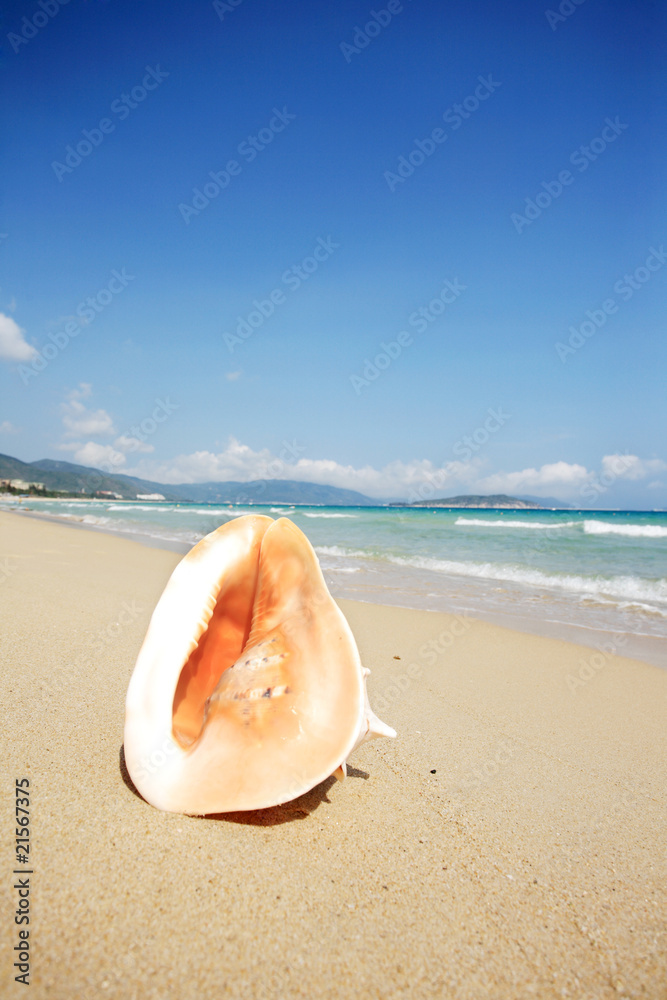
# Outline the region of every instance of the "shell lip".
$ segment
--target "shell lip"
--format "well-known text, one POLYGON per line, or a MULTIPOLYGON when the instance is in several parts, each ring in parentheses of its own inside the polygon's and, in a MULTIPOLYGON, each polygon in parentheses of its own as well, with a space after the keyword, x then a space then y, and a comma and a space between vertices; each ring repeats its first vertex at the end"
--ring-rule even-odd
MULTIPOLYGON (((335 625, 343 656, 349 658, 349 681, 354 676, 356 680, 350 691, 357 689, 354 699, 357 703, 356 724, 350 720, 348 736, 329 758, 326 766, 301 776, 298 761, 294 770, 294 780, 290 787, 285 787, 285 782, 277 782, 280 787, 274 795, 264 794, 264 801, 248 805, 241 804, 241 800, 248 801, 248 796, 242 795, 238 804, 230 802, 229 806, 205 808, 207 793, 197 796, 200 802, 193 802, 191 808, 187 809, 187 767, 204 744, 208 721, 205 715, 196 737, 188 746, 183 746, 174 731, 173 703, 166 729, 176 745, 177 752, 170 762, 168 779, 167 770, 163 774, 163 779, 150 786, 137 781, 128 760, 128 771, 139 793, 148 801, 160 808, 199 816, 251 811, 273 807, 298 798, 327 779, 337 770, 344 767, 347 757, 366 739, 381 735, 394 736, 395 732, 389 727, 379 722, 370 709, 368 702, 364 672, 354 638, 348 622, 329 592, 316 556, 308 541, 294 522, 284 517, 275 520, 264 515, 247 515, 249 528, 250 520, 266 522, 257 547, 257 566, 261 561, 263 549, 268 542, 267 535, 269 531, 283 531, 294 532, 297 539, 304 538, 307 547, 301 551, 306 556, 314 592, 320 600, 316 588, 320 588, 327 614, 334 613, 330 623, 335 625)), ((191 623, 194 619, 187 650, 177 657, 181 661, 176 665, 176 650, 172 648, 171 660, 177 683, 192 654, 200 645, 210 626, 218 602, 224 598, 225 580, 229 565, 214 580, 209 563, 202 571, 209 579, 208 594, 199 604, 198 614, 188 616, 191 623)), ((128 693, 126 727, 126 750, 129 733, 127 728, 131 721, 136 722, 136 711, 147 707, 146 690, 141 691, 137 671, 144 647, 142 647, 128 693), (134 681, 137 689, 134 693, 140 697, 131 697, 134 681)), ((224 536, 215 537, 218 532, 213 532, 198 545, 205 544, 197 557, 190 561, 188 572, 182 572, 178 578, 179 585, 187 584, 192 569, 203 566, 204 560, 210 557, 224 536)), ((259 584, 257 578, 247 600, 247 610, 254 621, 259 584)), ((151 620, 151 625, 162 626, 169 618, 160 607, 161 598, 151 620)), ((158 628, 154 653, 168 655, 169 643, 165 644, 158 628)), ((157 714, 151 713, 154 721, 153 732, 164 735, 167 718, 162 713, 162 725, 157 714)), ((252 634, 252 624, 237 658, 221 671, 219 679, 243 655, 252 634)), ((239 528, 239 539, 251 539, 251 533, 244 537, 241 531, 243 517, 235 520, 239 528)), ((178 565, 172 576, 174 580, 187 558, 178 565)), ((153 741, 148 734, 148 740, 140 740, 144 748, 153 741)), ((204 759, 210 759, 210 748, 204 751, 204 759)), ((234 545, 226 551, 229 556, 234 554, 234 545)), ((317 600, 311 611, 317 617, 317 600)), ((190 601, 188 610, 196 609, 196 604, 190 601)), ((163 597, 167 594, 172 581, 170 580, 163 597)), ((210 704, 211 691, 205 704, 210 704)), ((150 626, 145 645, 152 630, 150 626)), ((134 751, 137 742, 133 737, 134 751)), ((289 617, 282 622, 289 624, 289 617)))

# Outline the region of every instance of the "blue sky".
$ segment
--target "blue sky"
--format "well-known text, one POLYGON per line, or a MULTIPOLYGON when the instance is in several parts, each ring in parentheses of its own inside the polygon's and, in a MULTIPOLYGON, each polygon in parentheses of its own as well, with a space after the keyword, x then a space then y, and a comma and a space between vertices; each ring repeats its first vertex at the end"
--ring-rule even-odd
POLYGON ((27 460, 60 458, 170 482, 276 476, 332 483, 380 497, 502 491, 554 496, 601 506, 667 507, 664 400, 667 233, 660 169, 665 153, 664 53, 667 11, 658 2, 530 2, 339 2, 131 3, 127 0, 9 3, 2 27, 3 186, 0 222, 0 451, 27 460))

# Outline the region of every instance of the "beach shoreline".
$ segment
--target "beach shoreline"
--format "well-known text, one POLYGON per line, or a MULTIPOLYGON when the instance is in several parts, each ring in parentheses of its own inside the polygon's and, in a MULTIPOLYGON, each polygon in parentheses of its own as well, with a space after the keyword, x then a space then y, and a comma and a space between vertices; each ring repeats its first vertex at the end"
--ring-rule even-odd
MULTIPOLYGON (((525 996, 659 999, 667 986, 667 957, 661 943, 666 920, 664 837, 667 674, 652 665, 613 655, 581 672, 591 650, 562 641, 523 634, 467 617, 339 600, 368 667, 370 704, 399 736, 366 744, 351 756, 346 781, 329 780, 295 801, 273 809, 203 819, 159 812, 140 799, 122 767, 123 698, 150 616, 179 555, 104 532, 72 531, 70 525, 1 513, 0 518, 0 666, 9 751, 2 763, 5 788, 24 776, 30 779, 34 878, 32 991, 38 999, 79 1000, 246 995, 259 998, 455 998, 459 1000, 514 1000, 525 996)), ((6 996, 22 996, 6 950, 2 970, 6 996)), ((1 892, 9 913, 15 892, 6 879, 1 892)), ((7 870, 15 866, 6 837, 7 870)))
MULTIPOLYGON (((517 605, 500 611, 477 603, 472 607, 466 606, 466 602, 453 602, 445 595, 431 594, 427 607, 423 602, 423 596, 410 588, 411 579, 420 577, 417 570, 404 568, 401 588, 373 585, 373 578, 351 579, 330 569, 325 569, 325 577, 334 597, 369 603, 451 614, 462 613, 499 626, 523 633, 576 643, 605 656, 614 653, 643 661, 663 669, 667 669, 667 638, 630 632, 625 629, 598 628, 571 621, 523 614, 517 605)), ((5 512, 67 525, 87 531, 109 534, 115 537, 128 538, 142 545, 185 555, 197 542, 187 542, 138 531, 121 530, 112 526, 89 523, 76 515, 66 518, 40 511, 17 509, 5 512)))

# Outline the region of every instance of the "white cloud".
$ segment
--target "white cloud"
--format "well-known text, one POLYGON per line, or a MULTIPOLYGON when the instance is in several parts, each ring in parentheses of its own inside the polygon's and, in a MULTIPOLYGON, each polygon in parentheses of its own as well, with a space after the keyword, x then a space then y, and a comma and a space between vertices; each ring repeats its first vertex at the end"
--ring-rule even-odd
POLYGON ((667 470, 667 463, 659 459, 642 460, 638 456, 629 454, 615 454, 602 457, 602 473, 617 478, 633 480, 638 480, 667 470))
POLYGON ((178 456, 173 459, 162 463, 142 462, 133 471, 134 475, 156 477, 158 481, 168 483, 186 482, 190 483, 210 481, 235 480, 247 481, 268 477, 290 478, 286 476, 277 476, 275 470, 272 474, 266 471, 275 458, 267 448, 257 452, 230 437, 227 448, 222 452, 198 451, 191 454, 178 456))
POLYGON ((599 474, 605 489, 618 479, 638 479, 667 470, 667 463, 659 459, 643 460, 633 455, 610 455, 602 457, 599 473, 580 464, 560 461, 514 471, 501 471, 483 476, 484 462, 480 457, 467 461, 450 461, 439 465, 426 459, 395 460, 379 468, 368 465, 357 467, 330 459, 299 457, 304 449, 295 442, 288 444, 276 455, 267 448, 256 451, 231 436, 224 448, 218 451, 201 450, 162 461, 141 457, 154 451, 154 446, 129 434, 118 435, 110 445, 92 441, 82 442, 83 435, 115 434, 112 418, 105 410, 89 411, 81 401, 93 394, 90 384, 82 382, 63 405, 63 418, 67 437, 79 437, 78 441, 66 441, 60 448, 74 452, 74 461, 111 471, 119 471, 166 484, 287 479, 324 484, 357 491, 376 498, 433 499, 461 493, 489 494, 502 493, 513 495, 528 493, 540 496, 554 495, 565 500, 577 499, 586 485, 596 485, 599 474), (133 467, 127 468, 127 455, 135 456, 133 467))
POLYGON ((104 409, 91 410, 82 402, 92 397, 92 385, 83 381, 67 394, 66 401, 61 406, 62 419, 65 430, 65 441, 57 446, 60 450, 72 452, 74 461, 81 464, 94 466, 109 472, 120 471, 126 463, 127 453, 152 453, 155 446, 128 434, 122 434, 116 437, 112 444, 102 444, 92 440, 84 441, 80 439, 90 436, 101 437, 117 434, 111 415, 104 409), (68 440, 74 438, 79 440, 68 440))
POLYGON ((358 469, 349 465, 345 466, 330 460, 313 460, 301 458, 290 470, 290 475, 281 477, 313 482, 325 483, 343 488, 352 489, 377 497, 399 497, 413 491, 423 491, 413 499, 439 497, 458 488, 478 475, 479 463, 452 461, 439 466, 428 460, 418 459, 407 462, 396 460, 378 470, 368 465, 358 469))
POLYGON ((37 350, 26 342, 24 338, 24 332, 12 318, 0 312, 0 360, 26 362, 34 359, 38 354, 37 350))
MULTIPOLYGON (((370 465, 359 467, 329 459, 298 458, 286 448, 278 456, 265 449, 257 452, 231 437, 226 448, 220 452, 202 451, 180 455, 168 461, 139 460, 128 473, 167 484, 219 481, 248 481, 266 479, 288 479, 325 484, 358 491, 379 499, 393 498, 428 499, 463 493, 485 494, 506 493, 510 495, 528 493, 540 496, 554 495, 563 499, 576 499, 585 485, 596 483, 598 474, 580 464, 562 461, 544 464, 540 467, 482 475, 482 462, 479 458, 468 462, 453 461, 438 465, 428 460, 393 461, 378 469, 370 465)), ((641 467, 643 475, 667 468, 667 464, 659 460, 641 460, 634 457, 631 465, 620 466, 607 455, 601 462, 602 473, 621 468, 626 470, 625 478, 638 478, 637 471, 641 467)), ((626 463, 629 456, 620 456, 626 463)), ((614 471, 614 480, 621 477, 614 471)))
POLYGON ((6 420, 0 423, 0 434, 13 434, 18 432, 18 430, 10 421, 6 420))
POLYGON ((92 386, 88 383, 82 383, 68 394, 67 401, 61 405, 62 420, 65 428, 65 437, 72 438, 86 436, 104 436, 116 433, 111 417, 105 409, 89 410, 81 400, 89 397, 92 393, 92 386))
POLYGON ((104 445, 91 441, 84 443, 78 442, 60 446, 62 450, 70 450, 74 452, 73 458, 76 463, 102 469, 109 472, 121 471, 126 461, 126 456, 111 445, 104 445))
POLYGON ((125 471, 124 467, 127 461, 126 454, 134 452, 154 452, 154 446, 141 442, 137 439, 121 435, 112 444, 103 444, 92 441, 83 442, 79 441, 72 441, 63 443, 57 446, 59 450, 72 452, 74 461, 80 464, 94 466, 108 472, 125 471))
POLYGON ((239 379, 242 374, 242 370, 238 370, 240 371, 227 372, 225 376, 228 381, 235 381, 239 379))
POLYGON ((257 452, 231 437, 226 448, 220 452, 201 451, 177 457, 165 462, 140 461, 128 473, 168 484, 231 480, 245 482, 264 479, 290 479, 332 485, 380 497, 393 497, 405 495, 409 489, 419 487, 434 480, 437 485, 437 495, 465 482, 479 473, 476 463, 450 462, 440 467, 427 460, 415 460, 408 462, 394 461, 378 470, 369 465, 359 468, 341 464, 333 460, 298 458, 287 447, 278 455, 272 454, 268 448, 257 452))
POLYGON ((114 442, 114 446, 124 452, 129 453, 137 452, 150 453, 155 450, 153 445, 140 441, 138 438, 125 435, 120 435, 114 442))
POLYGON ((502 472, 490 475, 478 481, 479 492, 515 494, 528 492, 546 496, 552 489, 564 496, 572 495, 591 478, 592 474, 582 465, 560 461, 555 463, 541 465, 540 469, 530 468, 519 471, 506 473, 502 472))

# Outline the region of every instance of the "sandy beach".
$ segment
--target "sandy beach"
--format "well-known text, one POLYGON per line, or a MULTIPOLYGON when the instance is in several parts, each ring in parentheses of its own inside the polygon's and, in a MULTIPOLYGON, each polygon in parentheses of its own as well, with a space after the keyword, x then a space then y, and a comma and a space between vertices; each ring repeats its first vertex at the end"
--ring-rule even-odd
POLYGON ((180 555, 101 533, 5 513, 0 514, 0 619, 3 714, 10 748, 2 760, 4 797, 2 996, 25 996, 12 965, 15 945, 14 779, 29 778, 31 823, 30 996, 58 1000, 198 998, 453 998, 457 1000, 657 998, 667 997, 665 830, 666 672, 651 665, 461 617, 340 601, 368 668, 371 704, 399 737, 364 745, 350 760, 347 781, 329 780, 298 800, 270 810, 203 818, 161 813, 139 798, 124 769, 122 751, 125 692, 150 615, 180 555))

